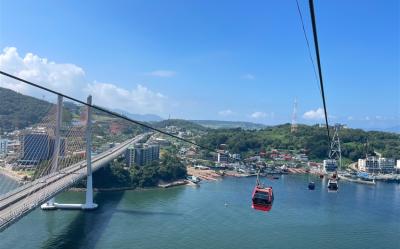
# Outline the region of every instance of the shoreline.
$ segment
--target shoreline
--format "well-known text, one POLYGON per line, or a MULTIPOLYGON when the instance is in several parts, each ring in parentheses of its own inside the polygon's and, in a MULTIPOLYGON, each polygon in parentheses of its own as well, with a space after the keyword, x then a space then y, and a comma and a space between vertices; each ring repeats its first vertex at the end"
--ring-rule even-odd
MULTIPOLYGON (((128 191, 126 190, 135 191, 151 190, 156 189, 163 189, 185 185, 192 186, 187 180, 181 180, 183 179, 171 182, 164 184, 158 184, 157 186, 140 188, 142 187, 122 187, 102 188, 93 188, 93 192, 109 192, 128 191)), ((72 187, 74 188, 69 188, 68 191, 75 192, 85 192, 87 188, 82 188, 72 187)))
POLYGON ((24 179, 22 179, 26 176, 24 175, 20 175, 17 173, 13 171, 7 169, 3 167, 0 167, 0 174, 18 182, 19 183, 23 183, 24 181, 24 179))
POLYGON ((370 185, 374 185, 376 184, 375 181, 368 181, 360 179, 354 179, 341 175, 337 175, 339 176, 339 180, 349 181, 350 182, 363 184, 370 185))

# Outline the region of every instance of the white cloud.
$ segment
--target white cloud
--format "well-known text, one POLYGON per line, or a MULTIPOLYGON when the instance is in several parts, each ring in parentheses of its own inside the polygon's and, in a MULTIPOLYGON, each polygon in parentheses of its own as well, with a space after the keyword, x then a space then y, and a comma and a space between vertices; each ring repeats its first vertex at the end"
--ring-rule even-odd
MULTIPOLYGON (((77 89, 81 89, 85 84, 85 73, 82 68, 72 64, 59 64, 40 57, 31 53, 27 53, 24 57, 20 57, 16 48, 14 47, 6 47, 0 55, 0 69, 4 70, 4 71, 21 78, 43 84, 47 87, 58 91, 62 91, 68 94, 72 94, 77 89)), ((0 86, 5 87, 24 93, 32 92, 33 89, 24 83, 2 77, 0 80, 0 86)))
POLYGON ((322 108, 319 108, 315 110, 311 110, 304 113, 303 116, 304 119, 313 120, 317 120, 324 119, 325 115, 324 116, 324 112, 322 108))
POLYGON ((101 100, 101 104, 109 108, 116 108, 124 110, 132 113, 162 113, 164 110, 166 97, 160 93, 153 92, 144 86, 139 84, 135 88, 131 90, 127 90, 119 87, 113 84, 95 82, 88 85, 85 91, 92 94, 94 100, 101 100))
MULTIPOLYGON (((130 90, 119 87, 113 83, 89 82, 86 78, 85 73, 83 69, 73 64, 64 64, 56 63, 40 57, 31 53, 27 53, 23 58, 19 55, 17 49, 13 47, 6 47, 0 55, 0 69, 8 73, 50 88, 50 89, 64 93, 80 99, 85 99, 88 94, 93 95, 93 102, 97 105, 103 106, 107 108, 116 108, 133 113, 149 113, 162 114, 166 106, 166 101, 167 97, 159 93, 153 91, 140 84, 130 90)), ((4 87, 26 94, 38 97, 44 96, 54 100, 55 96, 27 85, 23 83, 4 76, 0 76, 0 86, 4 87)))
POLYGON ((255 78, 256 77, 252 74, 248 73, 244 75, 242 75, 243 80, 244 79, 249 80, 254 80, 255 78))
POLYGON ((169 70, 157 70, 147 73, 147 75, 153 76, 157 77, 168 78, 176 76, 177 73, 175 71, 169 70))
POLYGON ((268 115, 264 112, 257 111, 255 112, 250 115, 251 117, 252 118, 257 119, 266 118, 267 116, 268 115))
POLYGON ((227 110, 223 110, 218 112, 219 115, 222 116, 230 116, 234 114, 234 112, 232 110, 228 109, 227 110))

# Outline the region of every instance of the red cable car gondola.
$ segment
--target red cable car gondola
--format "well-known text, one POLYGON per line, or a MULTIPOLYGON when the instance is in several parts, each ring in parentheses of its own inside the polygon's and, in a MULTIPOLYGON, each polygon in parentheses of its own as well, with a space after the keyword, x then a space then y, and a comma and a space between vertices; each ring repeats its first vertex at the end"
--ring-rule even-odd
POLYGON ((272 207, 272 205, 274 198, 272 187, 264 187, 259 181, 259 173, 258 171, 257 176, 256 185, 253 191, 252 196, 252 208, 257 210, 264 211, 270 211, 272 207))

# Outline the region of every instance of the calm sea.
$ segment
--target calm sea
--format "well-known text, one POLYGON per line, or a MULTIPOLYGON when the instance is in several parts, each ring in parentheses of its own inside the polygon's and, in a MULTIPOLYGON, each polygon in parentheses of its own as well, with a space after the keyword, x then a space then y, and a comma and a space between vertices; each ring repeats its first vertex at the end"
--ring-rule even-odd
MULTIPOLYGON (((400 249, 400 184, 379 183, 375 186, 341 182, 339 193, 327 193, 325 180, 313 178, 316 183, 316 190, 312 191, 307 190, 308 176, 294 175, 286 175, 277 180, 264 179, 267 184, 274 186, 275 200, 272 210, 268 213, 252 210, 250 206, 251 193, 256 178, 228 178, 214 182, 203 182, 199 188, 186 186, 168 189, 157 189, 153 190, 97 193, 94 200, 100 205, 97 210, 89 212, 75 211, 44 211, 37 209, 0 234, 0 248, 18 249, 41 248, 63 248, 68 249, 81 248, 88 249, 92 248, 105 249, 133 248, 150 249, 158 248, 169 249, 187 248, 222 249, 244 248, 255 249, 259 248, 354 249, 400 249)), ((78 203, 83 201, 85 193, 67 192, 57 196, 56 201, 78 203)), ((0 177, 0 193, 17 186, 7 178, 0 177)))

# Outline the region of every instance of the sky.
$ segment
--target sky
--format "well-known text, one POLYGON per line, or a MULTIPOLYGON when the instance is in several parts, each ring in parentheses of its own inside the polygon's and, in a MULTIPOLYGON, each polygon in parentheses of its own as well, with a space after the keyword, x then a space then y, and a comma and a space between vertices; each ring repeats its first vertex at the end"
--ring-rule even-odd
MULTIPOLYGON (((311 124, 323 122, 322 100, 309 56, 295 0, 273 1, 241 1, 179 0, 49 1, 1 0, 0 5, 0 69, 4 71, 66 93, 83 100, 91 93, 95 104, 139 114, 151 113, 167 118, 201 119, 247 121, 272 125, 291 122, 294 102, 297 98, 297 122, 311 124)), ((330 1, 314 0, 322 67, 330 122, 368 129, 378 128, 383 129, 400 125, 400 3, 396 0, 342 0, 330 1)), ((0 85, 23 93, 46 98, 51 100, 56 98, 1 76, 0 85)), ((315 57, 308 1, 299 0, 313 57, 315 57)))

